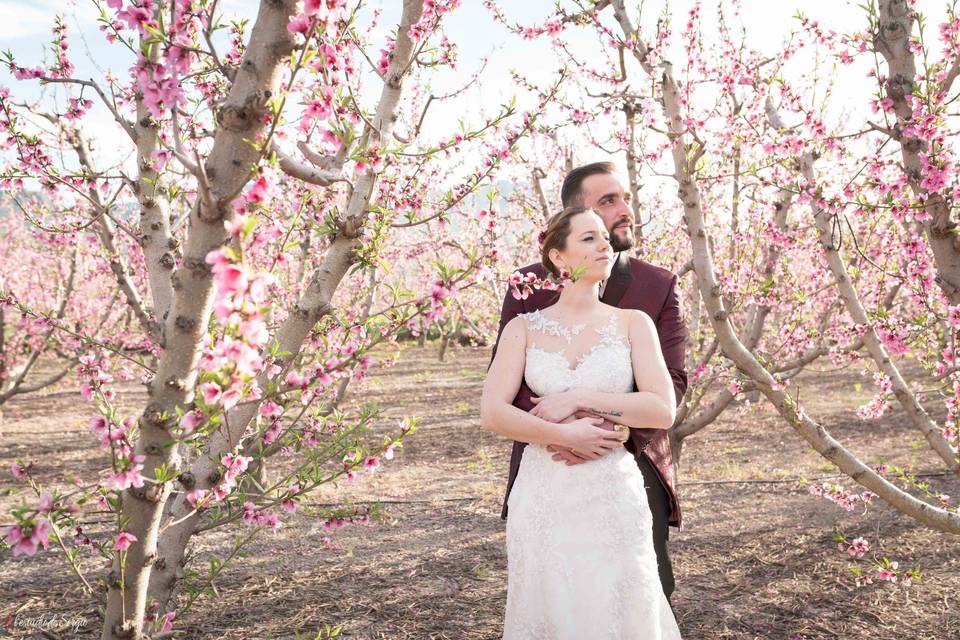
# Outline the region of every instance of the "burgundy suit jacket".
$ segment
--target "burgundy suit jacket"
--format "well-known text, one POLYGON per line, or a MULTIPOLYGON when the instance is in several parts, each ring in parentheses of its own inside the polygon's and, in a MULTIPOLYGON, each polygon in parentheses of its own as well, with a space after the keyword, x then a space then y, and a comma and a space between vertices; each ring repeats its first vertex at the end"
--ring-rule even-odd
MULTIPOLYGON (((682 399, 687 386, 685 359, 686 329, 681 317, 677 289, 678 277, 669 271, 630 256, 625 252, 620 252, 601 299, 604 303, 621 308, 642 310, 650 316, 656 326, 663 355, 674 385, 677 404, 682 399)), ((670 503, 670 525, 680 527, 682 523, 681 512, 675 486, 675 478, 669 434, 667 429, 640 429, 630 428, 630 438, 624 445, 634 456, 646 455, 656 470, 660 480, 668 494, 670 503)), ((557 301, 559 294, 555 291, 537 290, 525 300, 516 300, 509 289, 503 303, 497 340, 493 350, 494 356, 504 326, 518 314, 546 308, 557 301)), ((507 501, 517 475, 526 443, 514 441, 507 485, 501 517, 506 520, 508 510, 507 501)), ((530 399, 533 394, 524 380, 513 404, 522 410, 529 411, 534 406, 530 399)), ((543 278, 547 273, 540 263, 520 269, 521 274, 532 272, 539 278, 543 278)))

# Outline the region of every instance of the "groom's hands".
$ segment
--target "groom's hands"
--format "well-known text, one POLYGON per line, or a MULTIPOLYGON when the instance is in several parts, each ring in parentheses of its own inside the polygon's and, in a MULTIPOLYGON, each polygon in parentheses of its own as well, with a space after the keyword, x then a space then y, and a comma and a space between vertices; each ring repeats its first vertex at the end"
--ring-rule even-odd
MULTIPOLYGON (((621 444, 620 442, 611 443, 609 447, 605 446, 603 453, 598 454, 580 453, 566 446, 551 444, 546 447, 547 451, 553 453, 552 459, 559 462, 563 462, 568 466, 580 464, 589 460, 600 458, 612 451, 620 448, 621 444)), ((565 418, 557 421, 559 423, 569 423, 581 418, 588 417, 595 417, 594 414, 582 411, 576 411, 565 418)), ((615 423, 608 420, 604 419, 602 423, 596 426, 610 430, 614 429, 615 423)))

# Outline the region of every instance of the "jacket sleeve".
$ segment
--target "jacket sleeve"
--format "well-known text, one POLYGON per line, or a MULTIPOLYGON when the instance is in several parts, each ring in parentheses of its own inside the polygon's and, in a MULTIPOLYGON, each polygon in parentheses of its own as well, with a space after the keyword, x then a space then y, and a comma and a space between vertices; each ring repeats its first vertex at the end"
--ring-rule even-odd
MULTIPOLYGON (((514 297, 508 285, 502 307, 498 332, 496 341, 493 347, 490 364, 488 364, 488 370, 495 356, 504 327, 515 317, 524 311, 523 300, 519 300, 514 297)), ((534 406, 531 400, 532 392, 524 380, 513 403, 514 405, 524 411, 530 411, 534 406)))
POLYGON ((686 361, 685 354, 687 338, 687 333, 680 309, 678 289, 678 277, 673 275, 663 306, 656 322, 662 353, 674 385, 676 400, 678 407, 687 388, 688 381, 685 367, 686 361))

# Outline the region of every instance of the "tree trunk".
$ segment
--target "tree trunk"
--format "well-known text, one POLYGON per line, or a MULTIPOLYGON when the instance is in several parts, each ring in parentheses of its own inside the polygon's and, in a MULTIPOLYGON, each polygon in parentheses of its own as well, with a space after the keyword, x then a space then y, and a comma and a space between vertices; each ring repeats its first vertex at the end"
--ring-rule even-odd
POLYGON ((220 123, 205 170, 210 179, 207 203, 199 197, 190 215, 190 230, 182 266, 171 275, 173 298, 163 332, 165 343, 156 376, 147 386, 150 399, 139 420, 139 433, 134 454, 144 455, 143 475, 149 481, 141 488, 130 487, 122 494, 121 523, 137 540, 124 554, 123 567, 117 552, 110 575, 102 636, 103 640, 141 638, 152 570, 167 567, 167 576, 180 560, 157 555, 161 520, 172 488, 171 483, 151 484, 157 467, 179 468, 178 448, 166 446, 178 407, 185 407, 192 399, 203 340, 206 335, 213 302, 212 274, 205 255, 222 245, 227 236, 222 222, 233 215, 227 202, 248 182, 250 165, 259 161, 259 151, 248 142, 260 136, 267 101, 279 86, 281 62, 294 48, 293 36, 286 28, 296 8, 293 0, 277 0, 261 3, 248 49, 218 116, 220 123))
MULTIPOLYGON (((280 351, 292 354, 280 362, 283 369, 279 375, 283 376, 297 357, 304 342, 317 321, 332 310, 331 302, 335 291, 355 260, 354 251, 358 245, 361 229, 378 174, 371 168, 357 180, 346 209, 341 233, 333 240, 321 264, 314 273, 309 286, 275 336, 280 351)), ((390 139, 398 111, 404 75, 409 69, 414 46, 408 35, 410 27, 419 21, 423 11, 423 0, 405 0, 394 51, 387 73, 372 128, 367 129, 370 145, 385 144, 390 139)), ((174 498, 169 518, 178 524, 169 527, 160 539, 157 562, 164 566, 151 577, 149 592, 151 599, 156 599, 161 612, 172 609, 170 602, 185 559, 186 547, 200 523, 200 517, 185 500, 185 491, 174 498)), ((257 402, 241 408, 235 408, 228 413, 228 427, 213 434, 205 452, 191 467, 189 474, 184 474, 191 484, 188 488, 211 489, 219 479, 218 468, 220 458, 238 445, 251 419, 257 414, 257 402)), ((273 33, 274 28, 285 32, 291 6, 284 17, 273 15, 265 2, 261 7, 261 16, 267 13, 271 23, 263 30, 273 33)), ((268 46, 255 40, 260 17, 247 53, 266 50, 268 46)), ((260 375, 261 388, 265 387, 266 373, 260 375)))
MULTIPOLYGON (((940 192, 931 192, 922 186, 923 162, 921 155, 931 151, 927 141, 917 137, 903 134, 913 122, 913 108, 908 100, 914 89, 917 72, 914 55, 909 48, 913 25, 917 18, 905 0, 880 0, 878 28, 874 36, 874 48, 887 60, 888 72, 884 88, 887 97, 892 100, 897 122, 889 135, 899 143, 903 167, 912 190, 921 201, 930 218, 922 223, 933 254, 938 275, 936 281, 952 304, 960 304, 960 237, 957 233, 957 223, 951 219, 951 205, 940 192)), ((956 76, 953 72, 945 80, 939 91, 947 92, 956 76)))

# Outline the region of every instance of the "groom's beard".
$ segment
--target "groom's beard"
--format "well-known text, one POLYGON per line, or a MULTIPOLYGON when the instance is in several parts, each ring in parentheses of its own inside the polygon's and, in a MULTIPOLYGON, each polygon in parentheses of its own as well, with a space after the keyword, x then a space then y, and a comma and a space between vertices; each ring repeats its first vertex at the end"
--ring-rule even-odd
POLYGON ((634 245, 634 240, 632 226, 628 226, 615 229, 610 235, 610 244, 613 252, 620 252, 630 250, 634 245))

